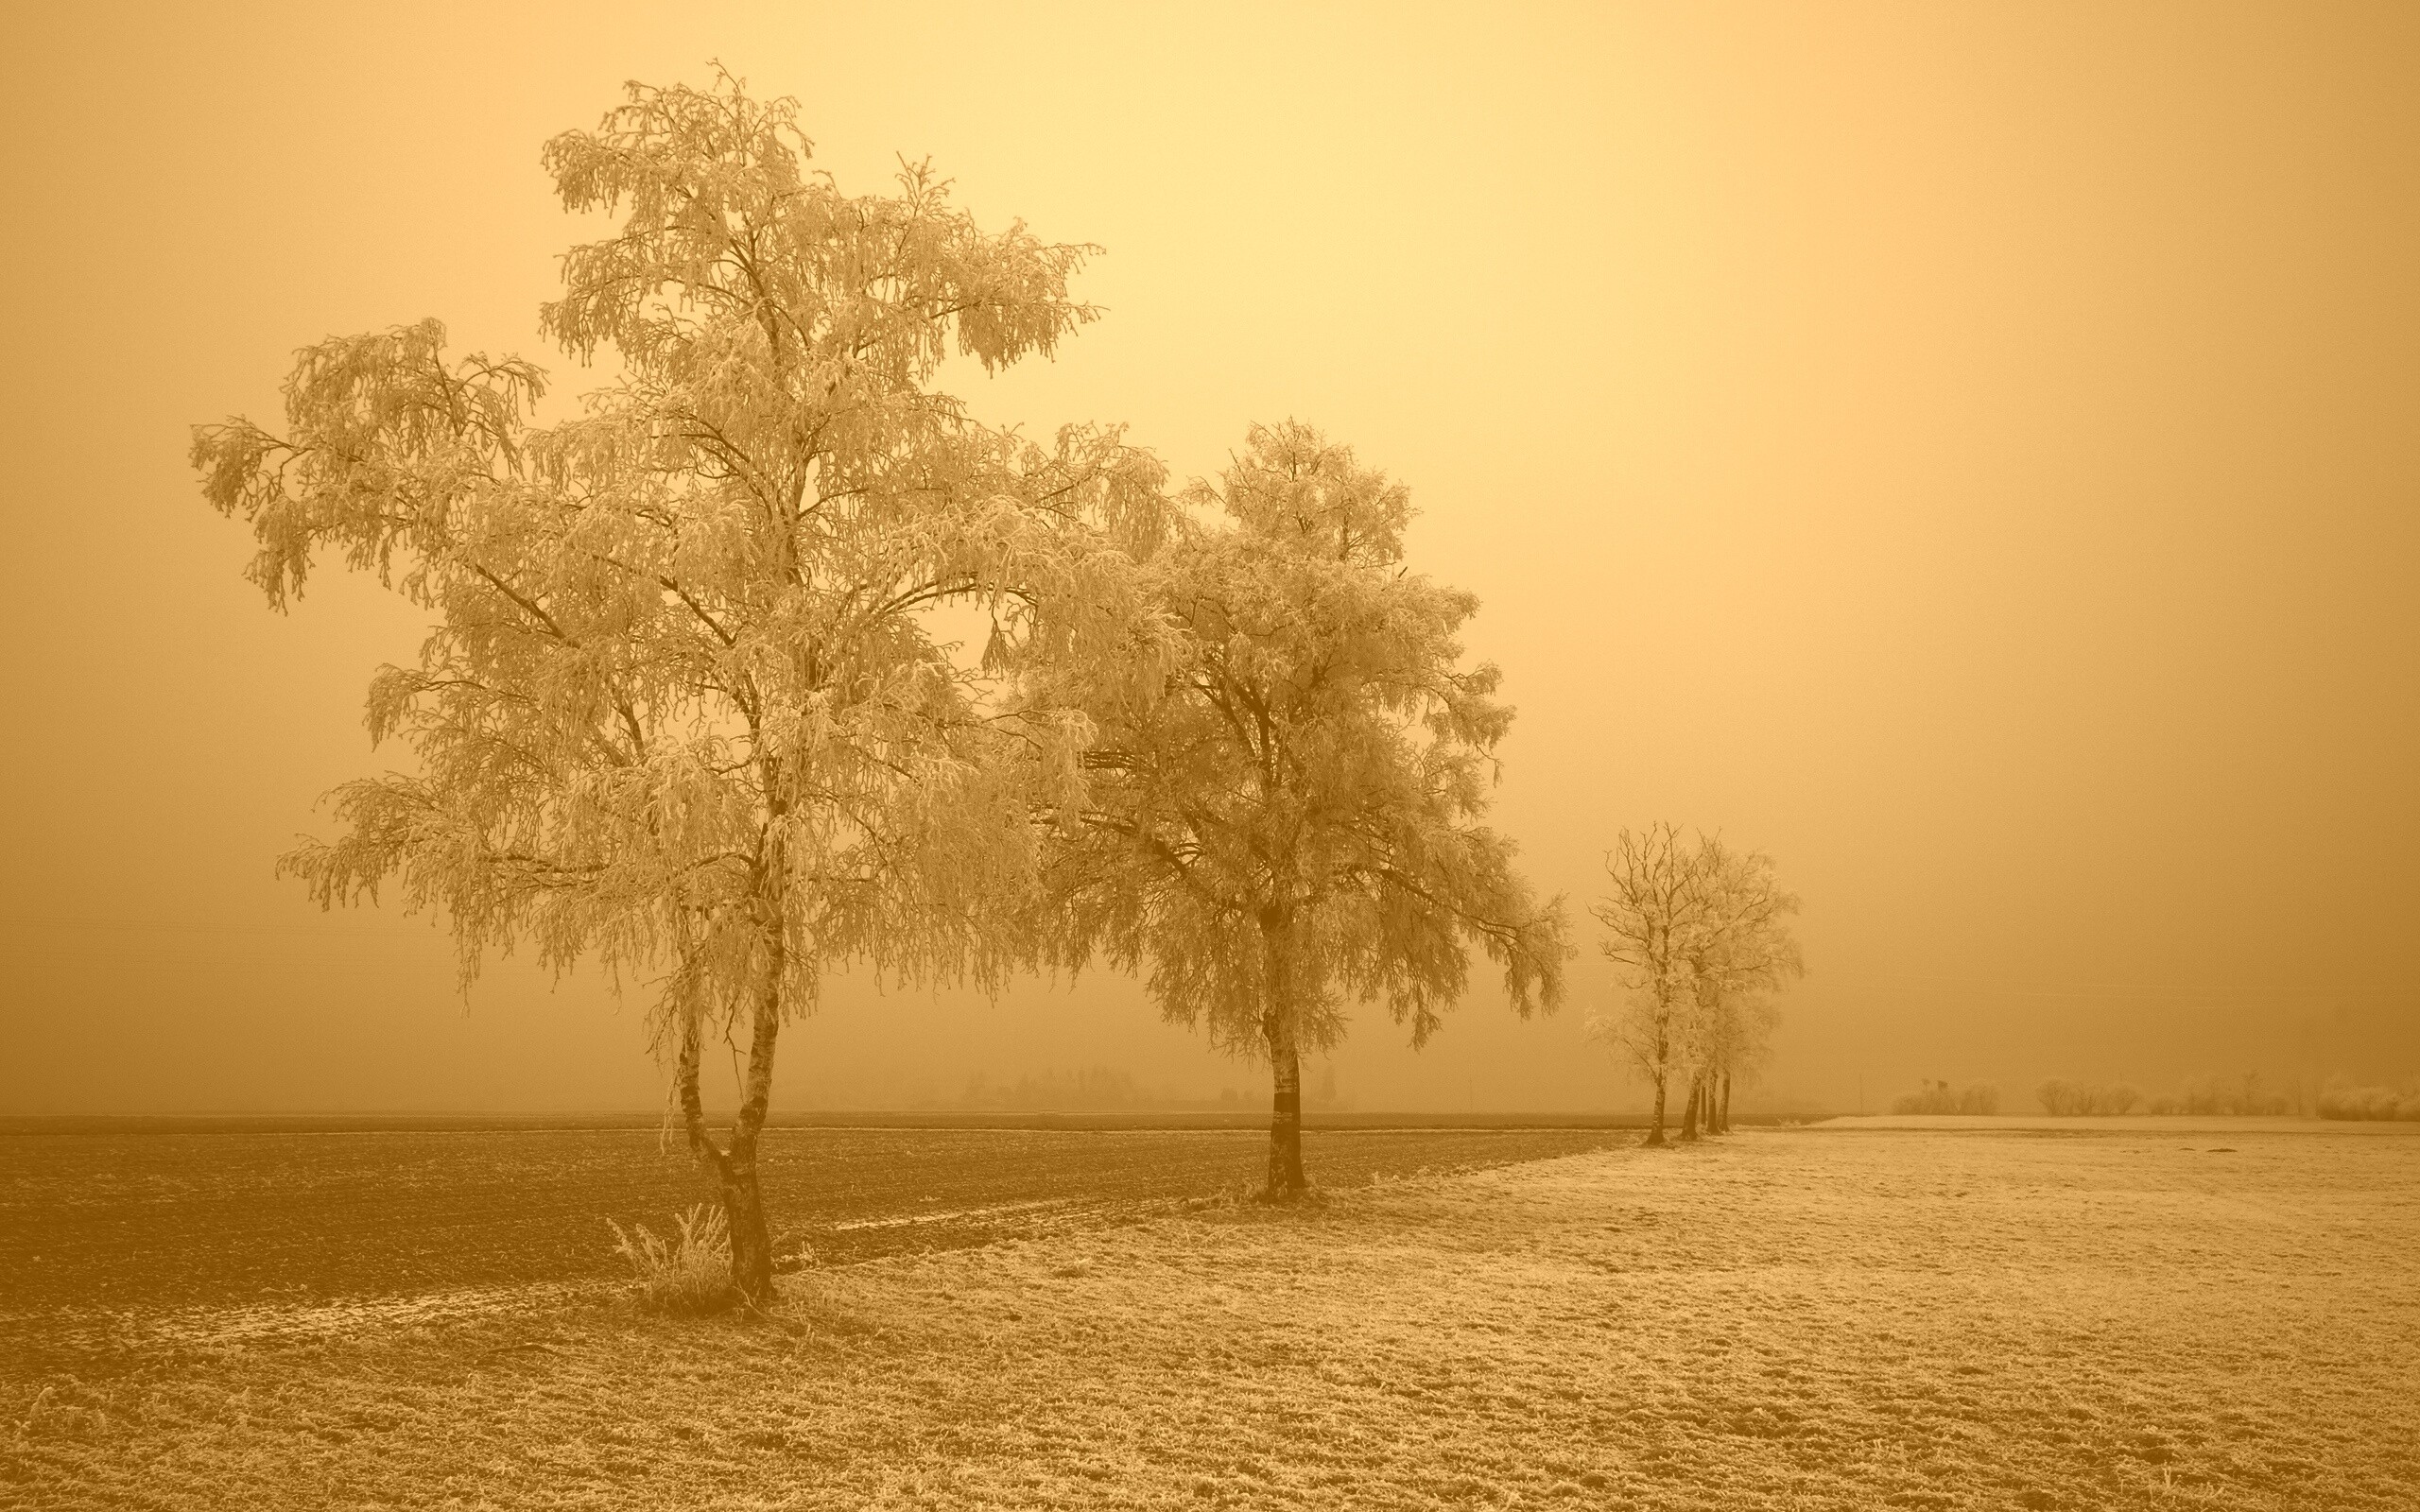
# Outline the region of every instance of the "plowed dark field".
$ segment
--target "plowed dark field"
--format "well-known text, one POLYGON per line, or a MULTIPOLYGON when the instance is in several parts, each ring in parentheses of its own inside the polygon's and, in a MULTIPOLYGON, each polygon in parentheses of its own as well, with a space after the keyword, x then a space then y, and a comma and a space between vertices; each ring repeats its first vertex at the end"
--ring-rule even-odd
MULTIPOLYGON (((606 1220, 654 1222, 710 1194, 692 1160, 651 1129, 489 1129, 441 1131, 37 1133, 0 1134, 0 1372, 94 1351, 164 1318, 295 1310, 540 1285, 608 1281, 623 1273, 606 1220)), ((765 1136, 762 1174, 778 1246, 826 1267, 905 1251, 958 1248, 1125 1218, 1247 1186, 1263 1170, 1267 1134, 1251 1130, 1086 1129, 770 1128, 765 1136)), ((1305 1158, 1318 1183, 1341 1188, 1422 1170, 1500 1165, 1625 1143, 1635 1137, 1601 1128, 1310 1130, 1305 1158)))

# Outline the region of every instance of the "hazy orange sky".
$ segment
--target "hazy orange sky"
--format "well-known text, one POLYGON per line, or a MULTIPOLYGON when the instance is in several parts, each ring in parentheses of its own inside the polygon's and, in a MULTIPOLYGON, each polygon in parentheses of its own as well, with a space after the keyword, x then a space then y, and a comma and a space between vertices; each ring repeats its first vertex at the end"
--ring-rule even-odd
MULTIPOLYGON (((435 314, 462 349, 516 350, 585 385, 534 328, 576 226, 551 201, 538 145, 613 105, 623 78, 702 83, 718 57, 761 94, 787 94, 844 190, 880 189, 899 152, 932 159, 983 221, 1106 247, 1079 286, 1110 312, 1047 363, 948 380, 992 421, 1121 421, 1184 476, 1214 471, 1253 420, 1310 420, 1413 489, 1412 565, 1480 594, 1471 650, 1501 663, 1519 712, 1496 813, 1542 890, 1568 892, 1587 950, 1563 1016, 1524 1025, 1480 990, 1418 1057, 1373 1009, 1333 1064, 1340 1091, 1364 1109, 1634 1107, 1640 1091, 1582 1038, 1582 1010, 1611 991, 1584 911, 1614 833, 1664 817, 1770 850, 1804 900, 1807 980, 1789 995, 1771 1092, 1841 1108, 1945 1078, 2128 1077, 2157 1091, 2204 1072, 2394 1078, 2420 1072, 2420 7, 2172 5, 1461 7, 442 7, 14 8, 0 24, 6 124, 5 791, 0 791, 0 1112, 651 1108, 663 1095, 634 998, 505 962, 463 1003, 443 937, 390 910, 322 917, 269 867, 337 781, 378 766, 359 722, 368 674, 418 644, 412 610, 333 576, 282 619, 239 576, 249 535, 204 507, 183 461, 189 425, 241 411, 269 421, 294 348, 435 314)), ((1023 988, 1001 1001, 846 984, 784 1044, 776 1106, 899 1106, 997 1078, 1104 1064, 1184 1096, 1267 1083, 1158 1021, 1132 982, 1089 975, 1076 992, 1023 988)))

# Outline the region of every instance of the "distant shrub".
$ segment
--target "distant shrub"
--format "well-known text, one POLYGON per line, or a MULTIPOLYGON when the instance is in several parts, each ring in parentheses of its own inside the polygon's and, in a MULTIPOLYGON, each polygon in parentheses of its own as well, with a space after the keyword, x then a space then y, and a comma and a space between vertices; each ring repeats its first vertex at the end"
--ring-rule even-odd
POLYGON ((1923 1080, 1921 1091, 1896 1097, 1892 1106, 1895 1114, 1948 1114, 1991 1115, 1998 1111, 1998 1089, 1994 1085, 1979 1084, 1954 1090, 1947 1081, 1923 1080))
POLYGON ((2042 1083, 2035 1094, 2045 1111, 2054 1116, 2100 1116, 2122 1115, 2131 1111, 2143 1100, 2141 1092, 2131 1085, 2119 1084, 2115 1086, 2084 1085, 2055 1078, 2042 1083))
POLYGON ((608 1220, 616 1236, 615 1249, 631 1264, 637 1299, 643 1309, 681 1315, 703 1314, 724 1310, 737 1301, 738 1292, 733 1281, 727 1217, 719 1206, 701 1204, 675 1216, 676 1232, 660 1236, 641 1223, 626 1233, 618 1223, 608 1220))
POLYGON ((2383 1087, 2356 1087, 2342 1081, 2334 1081, 2318 1095, 2318 1116, 2328 1119, 2420 1121, 2420 1086, 2399 1091, 2383 1087))

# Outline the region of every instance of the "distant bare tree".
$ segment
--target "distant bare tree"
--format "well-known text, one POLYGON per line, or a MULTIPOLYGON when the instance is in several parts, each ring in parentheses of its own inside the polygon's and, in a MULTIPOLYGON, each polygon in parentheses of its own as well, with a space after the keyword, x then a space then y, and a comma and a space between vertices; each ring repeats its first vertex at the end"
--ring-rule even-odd
POLYGON ((1655 1088, 1654 1112, 1648 1143, 1664 1144, 1669 1085, 1677 1075, 1688 1085, 1681 1138, 1695 1140, 1700 1127, 1728 1128, 1730 1090, 1735 1076, 1760 1058, 1777 1015, 1766 994, 1803 971, 1799 952, 1784 922, 1799 902, 1775 886, 1771 857, 1733 850, 1716 837, 1688 842, 1668 822, 1636 833, 1624 830, 1604 858, 1610 889, 1591 909, 1605 930, 1599 948, 1620 969, 1621 1003, 1592 1019, 1592 1033, 1630 1060, 1655 1088))
POLYGON ((1495 699, 1495 667, 1461 668, 1458 632, 1477 600, 1401 567, 1409 494, 1305 425, 1257 427, 1219 485, 1197 485, 1188 502, 1232 523, 1184 528, 1147 563, 1150 606, 1177 634, 1182 654, 1165 676, 1043 687, 1042 703, 1080 705, 1098 726, 1083 801, 1054 815, 1059 849, 1052 866, 1069 962, 1099 952, 1125 968, 1148 967, 1148 988, 1171 1020, 1206 1026, 1215 1044, 1267 1060, 1274 1085, 1267 1193, 1275 1201, 1303 1194, 1300 1058, 1340 1040, 1348 1000, 1381 1001, 1421 1045, 1465 987, 1469 945, 1495 960, 1516 1012, 1558 1005, 1567 950, 1560 899, 1540 904, 1512 868, 1513 843, 1479 822, 1511 711, 1495 699))
POLYGON ((1717 836, 1701 839, 1692 866, 1703 901, 1698 927, 1685 935, 1683 950, 1690 971, 1694 1005, 1689 1041, 1695 1071, 1691 1101, 1696 1120, 1685 1116, 1684 1138, 1694 1138, 1696 1123, 1711 1132, 1728 1129, 1730 1091, 1736 1074, 1761 1057, 1779 1014, 1766 995, 1805 972, 1800 950, 1786 923, 1799 909, 1799 899, 1777 887, 1773 859, 1761 852, 1737 850, 1717 836))
POLYGON ((1610 889, 1590 909, 1605 931, 1599 949, 1619 968, 1624 996, 1617 1010, 1592 1018, 1591 1032, 1632 1060, 1654 1088, 1653 1120, 1647 1143, 1664 1145, 1668 1093, 1671 1077, 1686 1059, 1696 994, 1689 957, 1704 920, 1705 897, 1696 879, 1695 853, 1671 824, 1659 822, 1640 833, 1622 830, 1604 860, 1610 889))
POLYGON ((192 454, 215 507, 251 523, 260 545, 250 575, 281 609, 325 552, 377 576, 438 620, 416 667, 382 670, 369 697, 372 738, 401 737, 420 770, 348 783, 335 794, 341 836, 285 857, 325 904, 351 902, 399 878, 408 906, 443 909, 468 981, 488 950, 526 942, 559 971, 584 955, 666 973, 657 1024, 691 1146, 719 1185, 740 1290, 762 1301, 772 1282, 756 1158, 782 1024, 813 1006, 823 971, 849 959, 910 977, 995 972, 1013 954, 991 903, 1027 889, 1032 851, 1028 805, 1076 780, 1082 722, 1039 707, 1006 721, 986 706, 986 674, 959 665, 925 614, 950 602, 991 610, 990 672, 1007 676, 1027 657, 1132 656, 1128 569, 1164 524, 1159 469, 1103 434, 1065 432, 1052 453, 981 429, 928 381, 952 347, 995 369, 1053 345, 1094 314, 1066 292, 1084 249, 980 230, 924 167, 906 168, 894 197, 846 198, 806 168, 791 101, 753 102, 727 75, 714 91, 636 86, 597 129, 557 136, 543 155, 566 209, 619 214, 615 233, 566 254, 563 297, 544 308, 543 327, 577 357, 614 348, 622 374, 577 418, 543 430, 527 423, 543 375, 520 360, 447 356, 435 320, 307 349, 287 383, 284 435, 240 420, 197 429, 192 454), (748 1046, 738 1112, 721 1141, 707 1128, 699 1076, 703 1041, 717 1031, 748 1046))
POLYGON ((1709 1132, 1731 1131, 1731 1102, 1735 1081, 1753 1082, 1771 1056, 1771 1038, 1779 1022, 1779 1008, 1770 996, 1760 993, 1733 993, 1720 999, 1706 1024, 1705 1049, 1711 1112, 1706 1125, 1709 1132))

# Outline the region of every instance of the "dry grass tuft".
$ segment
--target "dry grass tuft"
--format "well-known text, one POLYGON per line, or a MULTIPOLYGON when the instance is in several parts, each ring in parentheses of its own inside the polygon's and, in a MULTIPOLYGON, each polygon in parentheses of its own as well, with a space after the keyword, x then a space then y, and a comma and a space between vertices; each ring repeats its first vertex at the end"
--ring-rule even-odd
POLYGON ((661 1236, 641 1223, 627 1231, 611 1219, 607 1220, 616 1236, 615 1248, 632 1266, 635 1295, 642 1310, 678 1315, 702 1315, 727 1310, 740 1299, 731 1276, 731 1256, 727 1218, 721 1209, 701 1203, 675 1216, 676 1232, 661 1236))
POLYGON ((1296 1192, 1281 1192, 1263 1186, 1253 1189, 1246 1200, 1260 1207, 1280 1210, 1300 1210, 1310 1211, 1323 1209, 1329 1201, 1326 1189, 1314 1185, 1296 1192))

